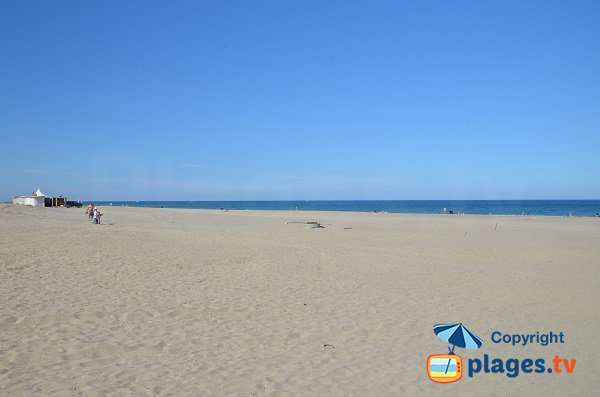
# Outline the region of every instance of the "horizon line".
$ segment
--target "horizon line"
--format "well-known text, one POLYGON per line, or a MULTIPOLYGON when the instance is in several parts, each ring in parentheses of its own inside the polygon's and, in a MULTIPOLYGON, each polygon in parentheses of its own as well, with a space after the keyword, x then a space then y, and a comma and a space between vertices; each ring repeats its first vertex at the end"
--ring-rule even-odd
POLYGON ((510 199, 219 199, 207 200, 209 199, 191 200, 180 199, 174 200, 163 199, 145 200, 120 200, 112 200, 100 199, 96 200, 90 199, 84 199, 80 201, 116 202, 229 202, 233 201, 242 202, 307 202, 346 201, 366 201, 364 202, 371 201, 600 201, 600 198, 548 198, 534 199, 530 198, 516 199, 512 198, 510 199))

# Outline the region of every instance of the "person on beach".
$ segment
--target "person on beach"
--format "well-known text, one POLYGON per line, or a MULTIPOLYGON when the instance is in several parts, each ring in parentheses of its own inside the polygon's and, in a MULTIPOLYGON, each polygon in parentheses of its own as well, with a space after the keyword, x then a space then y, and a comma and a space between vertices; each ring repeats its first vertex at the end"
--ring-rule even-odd
POLYGON ((101 213, 100 212, 97 207, 94 207, 93 214, 93 224, 100 224, 100 219, 103 214, 101 213))
POLYGON ((90 203, 87 207, 86 214, 88 214, 88 220, 91 221, 93 217, 93 213, 94 207, 93 203, 90 203))

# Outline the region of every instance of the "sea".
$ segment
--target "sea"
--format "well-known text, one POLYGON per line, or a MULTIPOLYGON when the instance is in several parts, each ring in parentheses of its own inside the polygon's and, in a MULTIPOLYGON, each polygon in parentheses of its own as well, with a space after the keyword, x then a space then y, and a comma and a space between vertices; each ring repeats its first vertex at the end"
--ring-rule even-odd
POLYGON ((92 201, 96 205, 105 206, 109 205, 121 206, 159 208, 216 209, 239 210, 286 210, 321 211, 381 212, 398 213, 431 214, 439 214, 447 212, 471 214, 512 215, 574 216, 596 216, 600 211, 600 200, 336 200, 316 201, 289 201, 92 201))

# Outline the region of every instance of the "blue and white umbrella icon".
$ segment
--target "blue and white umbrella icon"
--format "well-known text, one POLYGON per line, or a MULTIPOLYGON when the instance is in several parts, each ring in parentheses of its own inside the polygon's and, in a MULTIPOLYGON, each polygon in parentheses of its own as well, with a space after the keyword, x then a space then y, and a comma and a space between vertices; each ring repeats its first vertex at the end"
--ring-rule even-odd
POLYGON ((450 354, 454 354, 454 349, 456 346, 467 349, 477 349, 482 346, 482 340, 461 324, 438 324, 433 327, 433 330, 436 335, 443 340, 453 345, 452 348, 449 347, 450 354))
MULTIPOLYGON (((482 346, 483 341, 460 323, 458 324, 438 324, 433 327, 433 331, 438 337, 447 342, 453 344, 452 348, 448 347, 450 356, 454 354, 454 348, 457 346, 467 349, 477 349, 482 346)), ((445 373, 447 373, 452 359, 449 358, 445 373)))

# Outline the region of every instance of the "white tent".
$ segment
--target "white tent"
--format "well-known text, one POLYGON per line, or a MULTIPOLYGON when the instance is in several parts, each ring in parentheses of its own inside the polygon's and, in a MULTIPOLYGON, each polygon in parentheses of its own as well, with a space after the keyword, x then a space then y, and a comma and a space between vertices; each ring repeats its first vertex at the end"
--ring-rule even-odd
POLYGON ((38 206, 45 207, 45 195, 41 191, 38 186, 38 190, 30 196, 17 196, 13 198, 13 204, 27 205, 34 206, 38 206))

